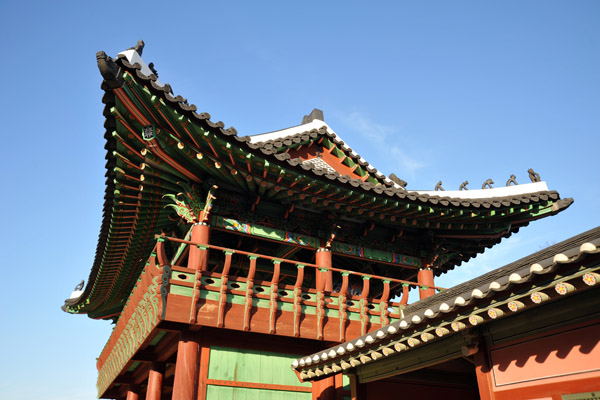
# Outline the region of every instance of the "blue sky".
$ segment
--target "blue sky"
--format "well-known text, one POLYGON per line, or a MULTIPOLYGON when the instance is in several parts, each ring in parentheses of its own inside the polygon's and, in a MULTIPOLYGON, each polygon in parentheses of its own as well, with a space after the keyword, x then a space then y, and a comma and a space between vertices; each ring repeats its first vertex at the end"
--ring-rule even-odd
POLYGON ((0 2, 0 72, 2 76, 0 170, 4 187, 0 210, 2 225, 0 245, 4 284, 0 294, 0 340, 4 344, 0 369, 0 397, 8 399, 74 399, 95 398, 96 360, 111 331, 110 323, 64 314, 59 308, 79 280, 88 278, 99 232, 104 190, 104 154, 101 80, 94 54, 102 49, 112 56, 144 39, 144 60, 154 62, 162 81, 217 120, 236 128, 241 135, 260 133, 295 125, 315 107, 323 109, 326 122, 356 151, 385 174, 394 173, 408 182, 408 189, 432 189, 440 179, 446 189, 456 189, 465 179, 476 189, 489 177, 502 186, 512 173, 520 183, 528 182, 526 170, 532 168, 563 197, 575 197, 575 203, 560 215, 533 223, 510 239, 435 282, 448 287, 600 224, 598 160, 600 116, 600 3, 596 1, 543 1, 313 2, 176 2, 145 2, 142 6, 109 0, 92 7, 90 2, 0 2))

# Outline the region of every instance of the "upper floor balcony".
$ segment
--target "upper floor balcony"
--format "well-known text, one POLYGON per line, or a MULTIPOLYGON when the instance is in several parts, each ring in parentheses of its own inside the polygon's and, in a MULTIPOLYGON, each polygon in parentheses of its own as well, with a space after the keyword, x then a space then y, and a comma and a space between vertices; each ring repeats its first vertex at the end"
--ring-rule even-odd
POLYGON ((417 287, 421 290, 443 290, 437 287, 424 287, 415 282, 281 258, 160 235, 142 273, 127 302, 111 336, 98 361, 99 377, 99 394, 110 385, 116 377, 132 368, 140 354, 155 346, 175 322, 196 329, 207 327, 324 341, 324 345, 346 341, 402 318, 410 287, 417 287), (403 295, 395 296, 400 290, 403 295))

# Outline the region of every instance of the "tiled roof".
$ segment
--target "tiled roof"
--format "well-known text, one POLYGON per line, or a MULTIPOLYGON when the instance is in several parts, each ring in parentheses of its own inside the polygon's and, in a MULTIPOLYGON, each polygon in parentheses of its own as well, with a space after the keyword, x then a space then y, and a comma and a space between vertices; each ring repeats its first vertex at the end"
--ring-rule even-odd
MULTIPOLYGON (((335 208, 337 200, 327 202, 332 210, 341 215, 374 206, 373 214, 380 220, 393 218, 398 223, 404 223, 403 209, 390 207, 388 203, 410 207, 407 223, 413 229, 434 229, 442 225, 462 228, 464 222, 466 233, 473 233, 485 225, 465 220, 476 209, 505 209, 521 205, 540 205, 538 215, 528 212, 495 217, 494 223, 502 226, 502 231, 487 235, 485 240, 478 243, 476 249, 470 248, 469 253, 453 255, 447 265, 435 272, 439 274, 508 236, 532 220, 560 212, 572 203, 572 199, 561 199, 558 193, 536 185, 530 188, 509 189, 508 195, 482 198, 464 198, 444 196, 444 192, 425 193, 408 191, 386 178, 351 149, 322 121, 314 120, 310 123, 320 127, 275 138, 262 142, 255 142, 258 138, 267 136, 238 136, 234 127, 226 128, 222 122, 211 122, 209 113, 198 113, 197 107, 181 96, 174 96, 170 86, 160 82, 152 69, 148 68, 136 51, 126 51, 113 60, 102 52, 97 53, 98 66, 103 76, 105 128, 106 150, 106 188, 102 222, 95 258, 86 287, 80 297, 66 300, 64 309, 75 313, 81 308, 92 309, 101 302, 105 309, 100 317, 104 317, 110 313, 118 314, 153 244, 153 235, 169 228, 174 222, 168 219, 163 203, 163 193, 174 190, 169 182, 152 182, 151 174, 143 171, 145 145, 141 137, 128 133, 129 138, 119 136, 116 132, 117 121, 113 111, 117 102, 115 91, 124 85, 124 73, 130 74, 135 82, 131 82, 157 98, 180 116, 188 118, 193 124, 235 146, 245 154, 251 154, 283 169, 292 170, 299 175, 308 177, 316 186, 342 188, 342 200, 347 196, 361 196, 373 201, 359 206, 345 202, 342 207, 335 208), (297 140, 313 140, 320 137, 328 138, 384 184, 376 184, 351 178, 314 163, 308 163, 277 150, 280 141, 284 146, 297 140), (418 218, 426 220, 434 212, 436 219, 420 226, 418 218), (440 219, 440 211, 450 210, 448 221, 440 219), (101 275, 100 270, 108 259, 111 263, 101 275), (129 160, 117 152, 118 148, 128 153, 129 160), (457 210, 462 215, 457 220, 453 214, 457 210), (104 294, 98 297, 92 292, 99 290, 104 294), (103 301, 110 292, 111 302, 103 301), (142 175, 146 175, 146 182, 141 181, 142 175), (415 210, 423 215, 414 216, 415 210)), ((308 192, 305 194, 323 200, 324 196, 308 192)), ((485 193, 505 193, 490 188, 485 193)), ((186 177, 193 177, 193 173, 187 171, 186 177)), ((367 213, 361 218, 369 218, 367 213)))
POLYGON ((407 306, 403 311, 403 319, 355 339, 294 361, 293 366, 300 374, 303 380, 315 380, 368 363, 395 353, 401 352, 462 330, 466 328, 537 306, 549 300, 597 287, 600 279, 600 227, 598 227, 459 285, 407 306))
MULTIPOLYGON (((363 159, 324 124, 321 128, 294 134, 288 137, 254 143, 251 136, 238 136, 236 129, 232 127, 225 129, 223 121, 212 122, 208 113, 197 113, 197 106, 188 103, 188 100, 181 96, 173 96, 170 86, 166 84, 162 86, 158 85, 156 75, 146 75, 142 73, 143 66, 138 63, 132 64, 121 54, 116 61, 121 67, 134 74, 140 81, 148 84, 172 106, 181 112, 192 116, 197 123, 245 146, 252 151, 259 151, 264 155, 286 163, 293 167, 299 167, 320 177, 346 185, 372 192, 377 195, 400 198, 435 205, 439 204, 444 206, 484 208, 498 208, 513 205, 527 204, 541 200, 558 200, 561 196, 555 191, 539 191, 482 198, 474 197, 449 197, 443 192, 407 191, 388 179, 363 159), (292 159, 288 153, 278 153, 276 144, 288 141, 315 139, 320 136, 326 136, 331 138, 353 157, 359 165, 365 166, 369 172, 375 174, 378 178, 387 180, 385 185, 379 185, 355 179, 306 164, 298 159, 292 159)), ((566 208, 572 203, 573 199, 565 198, 560 202, 557 210, 566 208)), ((485 189, 497 194, 497 189, 507 189, 506 188, 485 189)), ((478 191, 464 191, 477 193, 478 191)))
POLYGON ((288 147, 307 141, 317 141, 323 137, 327 137, 334 143, 349 157, 357 164, 364 168, 371 174, 381 181, 387 186, 395 186, 392 181, 361 157, 340 138, 324 121, 314 120, 308 123, 279 131, 249 137, 252 144, 249 147, 261 148, 276 154, 283 154, 288 147), (277 137, 263 141, 258 140, 264 137, 270 137, 277 133, 277 137))

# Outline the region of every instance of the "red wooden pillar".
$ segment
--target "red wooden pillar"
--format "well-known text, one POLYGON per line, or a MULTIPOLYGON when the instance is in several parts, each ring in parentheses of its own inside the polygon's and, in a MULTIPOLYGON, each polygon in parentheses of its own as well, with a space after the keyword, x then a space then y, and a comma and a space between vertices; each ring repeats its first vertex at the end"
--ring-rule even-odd
POLYGON ((127 393, 126 400, 139 400, 139 393, 140 391, 138 386, 137 385, 133 385, 129 387, 127 393))
POLYGON ((172 400, 196 400, 196 394, 198 374, 198 361, 199 346, 198 342, 189 331, 181 333, 181 338, 178 345, 172 400))
POLYGON ((199 372, 198 395, 197 400, 211 400, 206 398, 208 382, 208 371, 209 365, 210 349, 209 345, 204 344, 200 346, 200 368, 199 372))
POLYGON ((434 284, 434 277, 433 270, 427 265, 423 262, 426 268, 421 268, 418 273, 417 280, 418 278, 418 283, 420 287, 419 292, 420 300, 431 296, 435 294, 435 289, 433 288, 434 284), (424 290, 423 287, 428 287, 424 290))
POLYGON ((312 400, 336 400, 335 376, 333 376, 317 381, 313 382, 312 389, 312 400))
MULTIPOLYGON (((188 258, 188 268, 204 271, 207 267, 208 257, 208 249, 201 249, 195 245, 191 245, 188 258)), ((190 241, 197 243, 200 245, 208 245, 210 237, 210 229, 209 225, 203 222, 200 222, 193 225, 190 241)))
MULTIPOLYGON (((332 276, 332 271, 322 272, 316 270, 316 288, 323 288, 324 291, 329 292, 333 291, 332 276)), ((321 267, 328 268, 332 268, 332 254, 330 250, 324 247, 320 247, 316 253, 316 260, 315 264, 321 267)))
POLYGON ((473 360, 475 364, 475 368, 480 398, 482 400, 494 400, 495 398, 493 389, 494 387, 493 378, 491 370, 491 366, 489 361, 487 349, 483 341, 479 341, 479 348, 477 353, 473 354, 473 360))
POLYGON ((165 367, 165 363, 153 363, 151 368, 149 372, 148 383, 146 394, 146 400, 161 400, 162 394, 162 389, 164 377, 165 367))
POLYGON ((337 374, 334 376, 335 382, 335 388, 336 392, 335 399, 338 400, 343 400, 343 375, 341 374, 337 374))

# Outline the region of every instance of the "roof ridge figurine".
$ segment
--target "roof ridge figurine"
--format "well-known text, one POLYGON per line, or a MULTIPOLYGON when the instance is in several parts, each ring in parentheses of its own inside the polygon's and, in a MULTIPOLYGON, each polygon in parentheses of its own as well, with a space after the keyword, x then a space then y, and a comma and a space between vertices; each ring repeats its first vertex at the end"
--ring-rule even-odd
POLYGON ((145 45, 144 41, 140 39, 136 44, 136 45, 127 49, 128 50, 134 50, 139 54, 137 55, 142 56, 143 50, 145 46, 145 45))
POLYGON ((397 184, 403 188, 406 188, 407 184, 407 182, 402 179, 401 179, 393 173, 391 173, 388 178, 392 181, 397 184))
POLYGON ((483 189, 493 189, 492 184, 496 183, 491 179, 488 179, 483 183, 482 188, 483 189))
POLYGON ((519 185, 518 184, 516 180, 516 177, 513 173, 512 175, 511 173, 510 178, 506 183, 506 185, 507 187, 511 185, 511 184, 515 185, 519 185))
POLYGON ((541 180, 540 175, 531 168, 529 168, 528 171, 531 182, 535 183, 537 182, 541 182, 541 180))

